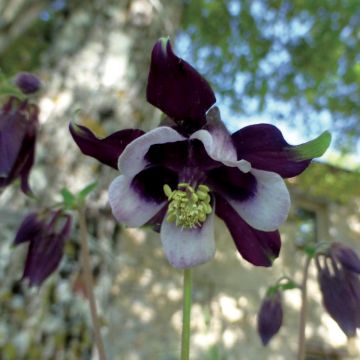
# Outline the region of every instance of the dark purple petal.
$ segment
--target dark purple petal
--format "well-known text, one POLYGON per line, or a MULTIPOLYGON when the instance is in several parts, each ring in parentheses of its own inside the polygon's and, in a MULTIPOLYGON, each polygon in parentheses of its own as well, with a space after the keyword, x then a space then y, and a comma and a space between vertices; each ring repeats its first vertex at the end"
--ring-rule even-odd
POLYGON ((207 182, 209 184, 213 191, 217 192, 235 200, 244 201, 253 197, 256 193, 257 185, 256 178, 250 173, 245 173, 234 167, 223 166, 206 172, 208 177, 207 182))
POLYGON ((153 105, 157 107, 176 122, 184 133, 188 135, 202 127, 206 122, 205 115, 207 111, 216 101, 214 93, 206 80, 189 64, 175 55, 173 52, 169 39, 160 39, 155 45, 152 51, 150 70, 148 79, 147 90, 147 100, 153 105))
POLYGON ((15 82, 16 86, 25 94, 31 94, 37 92, 41 87, 41 83, 39 79, 34 75, 30 73, 26 72, 22 72, 16 75, 15 82))
POLYGON ((30 194, 31 190, 28 182, 29 180, 30 172, 34 163, 35 159, 35 157, 36 137, 33 137, 33 138, 29 140, 28 146, 23 146, 22 153, 24 153, 24 161, 21 168, 19 172, 20 173, 21 187, 22 191, 26 194, 30 194))
POLYGON ((323 300, 323 304, 326 310, 329 314, 337 323, 344 333, 349 337, 355 336, 357 327, 360 327, 360 282, 358 276, 346 270, 337 268, 337 267, 328 263, 321 265, 317 258, 318 277, 323 300), (334 267, 330 270, 330 266, 334 267))
POLYGON ((285 140, 280 130, 273 125, 265 124, 258 124, 245 127, 236 132, 232 135, 232 139, 237 152, 238 159, 244 159, 250 162, 253 168, 275 172, 285 178, 296 176, 305 170, 310 163, 311 158, 299 160, 299 157, 296 151, 296 147, 288 144, 285 140))
POLYGON ((44 222, 40 220, 39 214, 35 213, 30 213, 24 218, 17 231, 13 244, 17 245, 24 242, 32 241, 35 237, 40 236, 44 228, 44 222))
POLYGON ((206 152, 202 143, 198 140, 194 139, 195 140, 187 140, 161 144, 155 144, 150 147, 145 157, 145 158, 149 163, 163 166, 173 170, 179 172, 185 168, 191 168, 198 171, 204 171, 218 167, 223 165, 221 163, 211 159, 206 152))
POLYGON ((154 202, 159 203, 166 201, 167 198, 164 192, 163 187, 167 183, 172 189, 177 188, 178 181, 178 174, 164 167, 158 166, 151 166, 142 171, 134 177, 131 183, 131 187, 145 199, 145 200, 154 202))
POLYGON ((283 319, 283 311, 281 298, 281 294, 277 291, 276 293, 266 296, 261 305, 258 316, 257 321, 257 329, 263 344, 265 347, 269 342, 273 336, 277 334, 281 327, 283 319))
POLYGON ((74 123, 70 123, 69 127, 71 135, 83 154, 90 156, 111 167, 117 169, 118 159, 125 147, 135 139, 144 134, 143 130, 133 129, 127 129, 118 131, 103 139, 97 138, 88 128, 74 123))
POLYGON ((217 194, 215 203, 216 205, 216 213, 226 224, 230 232, 238 250, 244 259, 257 266, 263 266, 267 267, 271 266, 274 260, 279 255, 281 244, 279 231, 266 232, 253 229, 247 224, 229 204, 226 200, 217 194))
POLYGON ((360 274, 360 259, 356 252, 351 248, 347 246, 343 245, 339 243, 333 243, 330 249, 330 251, 331 255, 335 257, 342 265, 345 268, 350 271, 352 271, 358 274, 360 274))
POLYGON ((20 152, 25 135, 27 130, 26 117, 18 111, 13 112, 1 112, 0 115, 0 177, 5 178, 9 176, 14 166, 20 152))

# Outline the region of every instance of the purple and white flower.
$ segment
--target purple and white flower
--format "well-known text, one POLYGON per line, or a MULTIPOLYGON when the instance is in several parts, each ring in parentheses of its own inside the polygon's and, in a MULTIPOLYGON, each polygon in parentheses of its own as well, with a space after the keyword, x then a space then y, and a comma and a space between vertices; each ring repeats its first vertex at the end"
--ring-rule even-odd
POLYGON ((275 126, 264 124, 248 126, 230 135, 221 120, 214 93, 205 79, 189 64, 175 55, 168 39, 160 39, 153 48, 147 88, 147 100, 166 114, 165 124, 146 133, 135 129, 121 130, 104 139, 99 139, 88 129, 75 123, 70 124, 70 132, 82 152, 97 159, 103 163, 120 170, 121 174, 111 184, 109 190, 109 200, 115 219, 133 228, 151 224, 158 228, 166 257, 175 268, 192 267, 209 261, 215 254, 214 221, 215 214, 225 222, 240 253, 250 263, 260 266, 270 266, 280 251, 280 237, 277 229, 287 219, 290 203, 290 197, 283 178, 296 176, 306 169, 312 158, 323 154, 330 142, 330 134, 326 132, 311 142, 296 146, 289 145, 275 126))

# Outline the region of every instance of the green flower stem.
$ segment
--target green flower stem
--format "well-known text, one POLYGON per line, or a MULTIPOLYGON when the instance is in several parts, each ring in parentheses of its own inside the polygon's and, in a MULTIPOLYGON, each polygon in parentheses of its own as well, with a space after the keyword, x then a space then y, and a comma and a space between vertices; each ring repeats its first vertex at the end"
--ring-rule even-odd
POLYGON ((93 279, 90 260, 90 254, 88 244, 88 236, 86 220, 85 214, 85 210, 84 206, 79 206, 78 211, 79 218, 80 236, 81 247, 83 278, 85 283, 86 289, 86 293, 89 300, 90 311, 92 320, 94 333, 95 343, 98 350, 99 360, 106 360, 105 352, 100 330, 100 325, 94 293, 94 288, 93 279))
POLYGON ((184 269, 183 292, 183 326, 182 330, 181 351, 181 360, 189 360, 190 350, 190 326, 191 312, 192 290, 192 269, 184 269))
POLYGON ((309 268, 312 258, 312 256, 307 256, 304 267, 303 274, 303 278, 301 288, 301 300, 300 319, 298 339, 298 353, 297 360, 305 360, 305 327, 306 323, 307 303, 307 282, 308 278, 309 268))

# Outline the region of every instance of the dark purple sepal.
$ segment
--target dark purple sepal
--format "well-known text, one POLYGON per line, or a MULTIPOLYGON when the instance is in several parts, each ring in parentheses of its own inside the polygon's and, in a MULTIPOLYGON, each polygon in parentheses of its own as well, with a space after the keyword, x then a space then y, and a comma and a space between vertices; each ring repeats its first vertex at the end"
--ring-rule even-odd
POLYGON ((224 221, 227 226, 239 252, 245 260, 256 266, 260 266, 269 267, 278 256, 280 251, 281 246, 280 235, 278 231, 265 232, 254 229, 247 224, 238 214, 225 199, 218 195, 216 195, 215 205, 216 203, 216 214, 224 221))
POLYGON ((140 136, 144 134, 143 130, 135 129, 127 129, 118 131, 103 139, 98 138, 86 127, 70 122, 69 128, 71 135, 83 154, 90 156, 98 160, 102 163, 116 169, 119 167, 117 165, 119 157, 127 145, 140 136))
POLYGON ((150 70, 148 78, 147 91, 147 100, 153 105, 157 107, 161 110, 178 124, 180 132, 188 135, 202 127, 206 122, 206 112, 216 101, 215 95, 207 81, 188 63, 174 54, 170 42, 169 38, 161 38, 155 45, 152 50, 150 70))
POLYGON ((339 243, 333 243, 330 248, 330 253, 336 260, 340 262, 343 267, 350 271, 360 274, 360 259, 356 252, 351 248, 347 246, 343 245, 339 243))
POLYGON ((0 177, 5 178, 9 176, 18 158, 27 129, 27 124, 25 115, 16 110, 7 112, 3 111, 0 112, 0 177))
POLYGON ((28 181, 31 169, 33 165, 35 156, 36 136, 38 129, 38 116, 39 110, 37 106, 26 101, 22 102, 15 98, 11 98, 4 106, 0 114, 0 187, 4 187, 8 185, 18 177, 21 181, 21 188, 24 193, 30 195, 31 191, 28 181))
POLYGON ((14 239, 13 244, 16 245, 26 242, 32 241, 36 236, 40 236, 45 223, 41 220, 40 216, 36 213, 29 213, 23 220, 18 229, 14 239))
POLYGON ((237 152, 238 159, 244 159, 250 162, 253 168, 277 173, 284 178, 294 177, 298 175, 306 169, 312 159, 310 158, 304 158, 300 159, 295 146, 289 145, 285 140, 280 130, 274 126, 269 124, 258 124, 245 127, 236 132, 232 136, 233 142, 237 152))
POLYGON ((21 72, 16 75, 15 80, 15 84, 25 95, 36 93, 41 87, 41 83, 39 79, 34 75, 30 73, 26 72, 21 72))
POLYGON ((323 265, 321 265, 319 259, 317 257, 316 262, 318 270, 318 278, 322 295, 323 304, 326 310, 329 314, 339 326, 346 336, 351 337, 355 336, 357 328, 360 328, 360 281, 357 275, 337 265, 333 259, 326 259, 323 265))
POLYGON ((257 330, 260 337, 263 345, 266 346, 269 342, 279 331, 281 327, 283 319, 283 310, 281 297, 281 293, 278 291, 274 292, 276 293, 268 294, 263 301, 260 308, 257 320, 257 330))
POLYGON ((58 267, 63 255, 64 245, 66 240, 70 234, 72 219, 70 215, 63 215, 59 212, 51 212, 48 223, 44 225, 41 232, 30 241, 28 252, 23 274, 23 279, 28 279, 30 286, 40 286, 58 267))

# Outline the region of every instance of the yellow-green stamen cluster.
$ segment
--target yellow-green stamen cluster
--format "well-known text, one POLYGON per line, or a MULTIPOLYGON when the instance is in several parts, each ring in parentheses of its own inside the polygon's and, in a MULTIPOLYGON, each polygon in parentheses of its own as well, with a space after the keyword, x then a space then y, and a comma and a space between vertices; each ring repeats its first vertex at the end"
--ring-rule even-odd
POLYGON ((210 206, 211 198, 209 194, 210 189, 205 185, 199 185, 196 190, 187 183, 178 183, 178 190, 172 190, 169 185, 165 184, 163 188, 165 193, 169 200, 167 219, 168 222, 175 222, 177 226, 185 228, 193 228, 200 225, 205 221, 207 217, 212 211, 211 204, 210 206))

